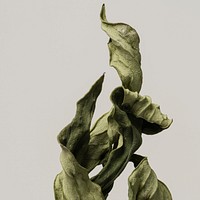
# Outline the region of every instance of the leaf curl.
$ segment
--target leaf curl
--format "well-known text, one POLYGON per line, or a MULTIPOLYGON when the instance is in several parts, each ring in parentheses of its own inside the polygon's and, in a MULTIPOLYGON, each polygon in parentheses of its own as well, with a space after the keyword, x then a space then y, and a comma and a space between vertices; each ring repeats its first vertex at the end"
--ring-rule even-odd
POLYGON ((110 144, 111 144, 113 148, 110 153, 108 159, 103 168, 98 175, 92 178, 92 181, 96 182, 97 184, 101 186, 104 196, 106 196, 112 187, 115 179, 119 176, 126 166, 129 160, 132 155, 140 146, 142 142, 141 133, 137 127, 133 125, 125 112, 118 107, 118 102, 121 96, 115 95, 111 96, 112 101, 114 106, 108 118, 108 136, 110 140, 110 144))
POLYGON ((161 107, 156 104, 154 104, 149 96, 142 96, 137 92, 133 92, 129 90, 122 87, 118 87, 112 92, 115 93, 121 93, 121 102, 119 106, 126 112, 130 114, 130 115, 134 115, 135 117, 140 118, 144 120, 143 122, 142 129, 143 133, 150 134, 155 134, 167 128, 171 125, 173 119, 169 119, 166 115, 161 112, 160 108, 161 107))
POLYGON ((75 116, 71 123, 68 125, 59 133, 58 138, 59 143, 67 147, 74 155, 79 162, 79 163, 83 162, 84 158, 84 153, 86 153, 88 146, 88 145, 90 138, 90 128, 91 122, 93 115, 97 98, 99 95, 102 89, 102 84, 104 79, 104 75, 102 75, 95 83, 84 97, 77 102, 77 108, 75 116))
POLYGON ((88 171, 79 164, 72 153, 65 146, 61 145, 62 149, 61 156, 60 158, 63 169, 61 173, 57 175, 55 180, 54 183, 55 199, 58 200, 78 200, 76 199, 83 200, 103 200, 105 199, 101 191, 101 187, 95 183, 94 183, 90 180, 88 175, 88 171))
POLYGON ((142 84, 142 71, 140 65, 141 67, 141 56, 139 50, 139 44, 140 40, 138 35, 135 29, 128 25, 123 23, 111 23, 107 21, 106 16, 105 9, 105 5, 103 5, 102 8, 100 16, 101 18, 102 25, 102 29, 107 33, 110 38, 108 45, 110 54, 110 65, 114 67, 117 71, 121 79, 122 83, 123 86, 128 89, 132 91, 136 91, 139 92, 141 88, 142 84))
POLYGON ((85 155, 84 160, 83 166, 85 167, 90 171, 96 167, 97 165, 105 163, 107 159, 107 154, 108 154, 110 150, 110 146, 109 139, 107 132, 108 128, 108 116, 111 114, 108 112, 101 116, 96 122, 91 130, 90 135, 90 140, 88 145, 88 149, 85 155))
POLYGON ((145 200, 143 199, 150 200, 172 200, 172 197, 166 185, 157 179, 157 177, 155 173, 151 168, 148 162, 147 158, 143 158, 139 163, 128 179, 129 185, 129 191, 128 196, 129 194, 129 200, 145 200))
POLYGON ((103 200, 104 197, 101 191, 101 187, 90 180, 88 176, 88 170, 81 165, 84 161, 84 157, 87 150, 90 137, 90 126, 95 107, 96 102, 97 98, 101 91, 104 78, 104 75, 99 78, 84 97, 77 102, 77 109, 76 114, 72 122, 63 129, 58 136, 58 140, 62 148, 61 157, 60 158, 63 170, 60 174, 58 174, 55 180, 54 185, 55 196, 56 200, 74 200, 78 199, 83 200, 103 200))

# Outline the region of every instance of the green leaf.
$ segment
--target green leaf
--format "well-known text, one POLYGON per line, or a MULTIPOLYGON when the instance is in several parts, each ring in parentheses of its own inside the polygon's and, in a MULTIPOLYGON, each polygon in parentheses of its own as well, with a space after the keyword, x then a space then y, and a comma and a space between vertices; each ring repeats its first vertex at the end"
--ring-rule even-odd
POLYGON ((151 168, 148 162, 147 158, 143 158, 139 163, 128 179, 129 185, 129 191, 128 196, 129 194, 129 200, 172 200, 172 197, 166 185, 157 179, 157 177, 155 173, 151 168))
POLYGON ((79 163, 83 162, 84 158, 84 154, 85 154, 87 150, 90 137, 90 128, 91 122, 93 115, 97 98, 100 93, 102 88, 102 84, 104 79, 104 75, 99 78, 91 88, 89 92, 81 99, 77 102, 77 109, 76 114, 72 122, 63 129, 58 136, 58 139, 59 143, 67 147, 74 155, 79 162, 79 163))
POLYGON ((135 29, 128 25, 123 23, 111 23, 107 21, 106 16, 105 9, 105 5, 103 5, 102 8, 100 16, 101 18, 102 25, 102 29, 107 33, 110 38, 108 45, 110 54, 110 65, 114 67, 117 71, 121 79, 122 83, 123 86, 128 89, 132 91, 136 91, 139 92, 141 88, 142 84, 142 71, 140 65, 141 67, 141 56, 139 52, 139 37, 135 29))
POLYGON ((80 165, 77 161, 74 156, 65 146, 61 145, 62 147, 62 151, 60 159, 62 164, 63 170, 60 174, 57 175, 55 180, 54 183, 54 187, 55 199, 58 200, 103 200, 105 199, 101 191, 101 187, 95 183, 94 183, 89 179, 87 170, 80 165))

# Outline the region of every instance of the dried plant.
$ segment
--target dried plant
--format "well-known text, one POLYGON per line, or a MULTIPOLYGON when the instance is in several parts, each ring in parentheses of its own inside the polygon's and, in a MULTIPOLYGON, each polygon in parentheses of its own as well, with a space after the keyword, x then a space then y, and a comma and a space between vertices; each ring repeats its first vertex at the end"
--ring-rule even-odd
POLYGON ((156 134, 167 128, 171 125, 172 120, 162 113, 159 106, 153 103, 150 97, 140 95, 140 91, 142 83, 141 56, 139 50, 139 37, 135 29, 128 25, 123 23, 109 23, 106 18, 105 7, 103 4, 100 16, 102 24, 102 29, 106 32, 110 39, 108 44, 110 55, 110 65, 116 69, 122 82, 122 86, 115 89, 111 94, 112 108, 97 120, 91 129, 91 122, 95 108, 96 101, 102 89, 104 75, 97 80, 86 95, 77 102, 77 108, 75 116, 71 123, 62 130, 58 136, 58 140, 62 149, 60 160, 63 168, 62 172, 57 175, 54 184, 55 200, 101 200, 106 199, 113 186, 115 180, 125 168, 128 162, 133 162, 135 167, 128 179, 129 188, 128 195, 130 200, 172 200, 171 194, 165 184, 158 180, 156 175, 149 165, 147 158, 136 154, 136 152, 142 143, 142 134, 147 134, 149 135, 156 134), (98 165, 103 165, 102 170, 95 176, 89 179, 89 173, 98 165))

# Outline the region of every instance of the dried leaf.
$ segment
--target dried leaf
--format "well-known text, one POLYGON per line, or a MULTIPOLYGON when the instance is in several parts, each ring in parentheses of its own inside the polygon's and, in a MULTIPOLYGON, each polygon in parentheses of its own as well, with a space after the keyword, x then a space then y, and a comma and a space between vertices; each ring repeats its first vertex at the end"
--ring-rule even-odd
POLYGON ((139 164, 129 177, 128 182, 129 180, 129 200, 172 200, 172 197, 166 185, 157 179, 157 177, 155 173, 151 168, 148 162, 147 158, 143 158, 139 164))
POLYGON ((113 149, 110 153, 108 159, 108 160, 103 168, 98 175, 92 178, 92 180, 101 186, 104 196, 108 196, 107 195, 111 189, 115 179, 119 176, 128 163, 131 156, 140 146, 142 142, 141 134, 139 130, 134 126, 131 123, 126 113, 119 108, 116 103, 120 97, 114 96, 112 100, 114 105, 114 107, 108 118, 108 135, 110 139, 110 143, 112 144, 113 142, 113 149))
POLYGON ((103 200, 105 199, 101 191, 101 187, 95 183, 94 183, 89 179, 88 175, 88 171, 80 165, 77 161, 74 156, 66 147, 62 146, 62 151, 61 156, 60 158, 63 169, 63 171, 59 174, 57 176, 54 183, 55 199, 58 200, 103 200))
POLYGON ((122 83, 123 86, 128 89, 132 91, 136 91, 139 92, 141 88, 142 84, 142 71, 140 65, 141 67, 141 56, 139 52, 139 37, 135 29, 128 25, 123 23, 111 23, 107 21, 106 16, 105 9, 105 5, 103 5, 102 8, 100 16, 101 18, 102 25, 102 29, 107 33, 110 38, 110 40, 108 44, 110 55, 110 65, 114 67, 117 71, 121 79, 122 83))
POLYGON ((90 136, 90 140, 88 146, 88 151, 86 152, 84 161, 83 166, 85 167, 90 171, 95 167, 98 165, 103 163, 106 162, 107 154, 109 153, 110 147, 109 140, 107 132, 108 128, 108 122, 107 120, 110 113, 108 112, 99 118, 94 125, 94 126, 91 131, 90 136))
POLYGON ((171 125, 172 121, 172 120, 168 118, 166 114, 161 113, 160 108, 161 107, 156 104, 154 104, 149 96, 142 96, 140 95, 136 92, 132 92, 126 89, 124 89, 124 99, 122 105, 123 106, 124 104, 126 108, 127 106, 131 109, 129 111, 137 117, 140 118, 142 118, 151 123, 154 123, 159 125, 164 129, 168 128, 171 125))
POLYGON ((77 102, 77 109, 76 114, 72 122, 63 129, 58 136, 58 139, 59 143, 67 147, 74 155, 79 162, 79 163, 83 162, 84 158, 84 154, 85 154, 87 150, 90 137, 90 128, 91 122, 93 115, 97 98, 100 93, 102 88, 102 84, 104 79, 104 75, 99 78, 91 88, 89 92, 81 99, 77 102))
POLYGON ((113 96, 116 93, 121 93, 121 100, 119 104, 119 107, 126 112, 138 118, 144 119, 143 123, 142 128, 143 133, 150 134, 154 134, 159 132, 167 128, 171 125, 172 121, 172 120, 167 117, 167 115, 163 114, 160 109, 160 108, 161 107, 156 104, 154 104, 149 96, 142 96, 136 92, 131 92, 130 90, 119 87, 120 88, 116 88, 113 92, 113 96))

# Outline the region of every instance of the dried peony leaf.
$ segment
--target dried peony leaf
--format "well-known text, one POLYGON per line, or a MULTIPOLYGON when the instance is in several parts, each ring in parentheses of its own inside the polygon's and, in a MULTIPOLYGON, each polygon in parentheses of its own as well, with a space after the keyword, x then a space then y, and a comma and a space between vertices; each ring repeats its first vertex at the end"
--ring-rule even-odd
POLYGON ((107 154, 109 153, 110 147, 109 138, 107 133, 108 127, 108 120, 109 113, 110 112, 106 113, 97 120, 92 129, 90 135, 90 140, 88 146, 88 150, 85 155, 84 160, 83 166, 85 167, 90 171, 96 167, 97 165, 105 163, 107 158, 107 154))
POLYGON ((157 179, 157 177, 155 173, 151 168, 148 162, 147 158, 143 158, 139 163, 128 179, 129 185, 129 191, 128 196, 129 194, 129 200, 172 200, 172 197, 166 185, 157 179))
POLYGON ((119 97, 120 95, 119 107, 127 113, 127 114, 135 116, 137 118, 143 119, 142 132, 146 134, 155 134, 167 128, 171 125, 173 119, 169 119, 166 115, 161 112, 160 108, 161 107, 156 104, 154 104, 149 96, 142 96, 136 92, 133 92, 129 90, 122 87, 118 87, 113 91, 112 95, 114 95, 118 94, 119 97))
POLYGON ((84 155, 87 151, 90 138, 90 128, 91 122, 95 108, 96 100, 100 93, 102 88, 102 84, 104 79, 104 75, 99 78, 91 88, 89 92, 81 99, 77 102, 77 109, 76 114, 74 118, 70 124, 68 125, 59 133, 58 138, 59 143, 67 147, 74 155, 78 161, 79 163, 84 162, 84 155))
POLYGON ((76 199, 83 200, 103 200, 105 199, 101 191, 101 187, 95 183, 94 183, 90 180, 88 175, 88 171, 79 164, 72 153, 65 146, 61 145, 62 147, 62 151, 61 156, 60 158, 63 169, 63 171, 57 175, 55 180, 54 183, 54 187, 55 199, 58 200, 78 200, 76 199))
POLYGON ((137 129, 137 127, 132 125, 127 115, 124 111, 120 109, 116 103, 118 100, 117 96, 116 96, 112 99, 114 106, 108 118, 108 135, 112 149, 110 153, 109 154, 108 159, 100 173, 91 179, 95 182, 101 186, 104 196, 108 196, 107 195, 111 189, 113 184, 115 180, 121 173, 124 169, 129 161, 129 160, 132 155, 140 146, 142 142, 141 133, 139 129, 137 129))
POLYGON ((139 52, 139 37, 135 29, 128 25, 123 23, 111 23, 107 21, 106 16, 105 9, 105 5, 103 5, 102 8, 100 16, 101 18, 102 25, 102 29, 107 33, 110 38, 108 45, 110 54, 110 65, 114 67, 117 71, 121 79, 122 83, 123 86, 128 89, 135 92, 139 92, 141 88, 142 84, 142 71, 140 65, 141 67, 141 56, 139 52))

